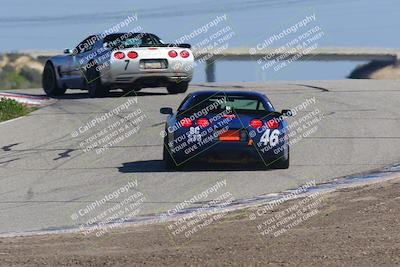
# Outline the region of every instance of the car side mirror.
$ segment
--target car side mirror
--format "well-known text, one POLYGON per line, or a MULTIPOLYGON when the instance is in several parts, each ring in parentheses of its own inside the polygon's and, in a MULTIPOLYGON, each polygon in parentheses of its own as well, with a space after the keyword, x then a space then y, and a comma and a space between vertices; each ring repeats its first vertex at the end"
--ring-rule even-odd
POLYGON ((72 50, 67 48, 68 49, 64 49, 63 53, 64 51, 64 54, 70 55, 68 54, 72 54, 72 50))
POLYGON ((173 109, 169 107, 164 107, 160 109, 160 113, 163 114, 173 114, 173 109))
POLYGON ((289 109, 283 109, 281 112, 282 115, 289 117, 293 116, 293 114, 291 110, 289 109))

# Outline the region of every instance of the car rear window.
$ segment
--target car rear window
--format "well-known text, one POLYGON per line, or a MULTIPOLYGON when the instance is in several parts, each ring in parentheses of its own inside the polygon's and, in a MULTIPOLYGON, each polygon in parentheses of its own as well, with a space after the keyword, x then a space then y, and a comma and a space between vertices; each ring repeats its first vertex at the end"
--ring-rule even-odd
POLYGON ((113 34, 108 36, 104 39, 104 43, 108 43, 111 47, 117 47, 121 48, 148 46, 158 45, 162 44, 161 41, 154 36, 149 34, 142 34, 138 33, 140 34, 113 34))
POLYGON ((188 99, 188 102, 182 106, 182 108, 191 110, 196 111, 212 106, 217 107, 209 111, 212 113, 217 112, 228 109, 232 109, 237 111, 248 112, 266 111, 270 109, 265 107, 262 100, 257 96, 232 95, 220 94, 216 94, 212 95, 203 95, 195 96, 194 98, 188 99))

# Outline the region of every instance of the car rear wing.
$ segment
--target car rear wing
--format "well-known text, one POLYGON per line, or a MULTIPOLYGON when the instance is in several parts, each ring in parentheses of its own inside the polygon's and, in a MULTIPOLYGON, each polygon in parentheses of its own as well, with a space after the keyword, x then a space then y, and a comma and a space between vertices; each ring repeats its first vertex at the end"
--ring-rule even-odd
POLYGON ((186 43, 178 44, 160 44, 146 45, 132 46, 122 47, 117 45, 115 46, 110 46, 110 45, 106 43, 104 46, 108 48, 116 48, 121 49, 130 48, 147 47, 175 47, 182 48, 191 49, 191 45, 186 43))
POLYGON ((191 49, 191 45, 187 43, 183 43, 179 44, 167 44, 167 47, 175 47, 184 48, 191 49))
POLYGON ((174 47, 185 48, 190 49, 191 47, 191 45, 187 43, 175 44, 170 43, 168 44, 164 44, 148 45, 141 45, 138 47, 174 47))

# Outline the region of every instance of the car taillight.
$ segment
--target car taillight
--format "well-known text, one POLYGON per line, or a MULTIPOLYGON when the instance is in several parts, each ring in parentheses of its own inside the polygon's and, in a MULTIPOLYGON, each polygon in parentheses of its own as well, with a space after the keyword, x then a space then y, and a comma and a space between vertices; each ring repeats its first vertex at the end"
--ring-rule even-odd
POLYGON ((275 129, 279 127, 279 122, 273 119, 272 119, 268 121, 267 120, 266 124, 269 129, 275 129))
POLYGON ((133 51, 129 51, 131 52, 128 52, 127 56, 129 57, 127 58, 134 59, 138 57, 138 56, 137 52, 133 51))
POLYGON ((189 118, 184 118, 180 120, 180 122, 181 126, 186 127, 186 128, 191 126, 192 124, 192 120, 189 118))
POLYGON ((168 55, 172 58, 174 58, 178 55, 176 51, 172 50, 168 52, 168 55))
POLYGON ((262 121, 258 119, 254 119, 250 121, 250 126, 254 128, 260 128, 262 125, 262 121))
POLYGON ((115 52, 114 55, 115 58, 118 59, 122 59, 126 56, 125 55, 124 53, 119 51, 120 52, 115 52))
POLYGON ((207 127, 209 124, 209 122, 207 118, 200 118, 196 120, 196 124, 200 126, 201 127, 207 127))
POLYGON ((190 55, 188 51, 184 50, 180 52, 180 56, 183 58, 186 58, 190 56, 188 55, 190 55))

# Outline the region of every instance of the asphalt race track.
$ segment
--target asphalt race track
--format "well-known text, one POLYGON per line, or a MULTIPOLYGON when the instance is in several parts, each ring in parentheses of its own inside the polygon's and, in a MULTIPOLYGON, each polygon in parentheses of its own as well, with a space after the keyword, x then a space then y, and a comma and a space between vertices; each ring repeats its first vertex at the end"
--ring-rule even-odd
MULTIPOLYGON (((302 81, 253 83, 193 84, 188 91, 211 89, 256 90, 267 94, 277 110, 294 107, 315 96, 316 103, 310 105, 288 121, 293 122, 317 108, 322 116, 315 131, 292 145, 291 150, 291 167, 287 170, 270 170, 248 169, 248 165, 228 167, 224 165, 207 169, 205 165, 176 172, 164 171, 162 160, 162 139, 160 133, 164 128, 165 116, 158 113, 161 106, 171 106, 175 111, 185 95, 167 95, 165 89, 145 89, 138 94, 136 103, 87 132, 73 137, 73 133, 93 119, 128 101, 135 96, 121 97, 122 93, 115 92, 107 98, 91 99, 82 91, 70 91, 54 104, 38 110, 23 118, 0 124, 0 233, 35 231, 77 226, 98 214, 101 209, 115 205, 121 198, 108 202, 92 211, 90 216, 73 216, 88 205, 124 186, 130 181, 138 180, 137 189, 146 196, 139 215, 161 213, 226 179, 226 187, 219 192, 228 191, 238 200, 296 187, 312 180, 320 182, 351 174, 369 171, 400 162, 400 82, 391 81, 357 80, 336 81, 302 81), (84 152, 80 143, 91 135, 112 124, 126 114, 139 109, 146 115, 138 131, 99 155, 94 150, 84 152)), ((42 95, 42 90, 18 90, 42 95)))

